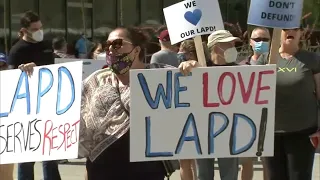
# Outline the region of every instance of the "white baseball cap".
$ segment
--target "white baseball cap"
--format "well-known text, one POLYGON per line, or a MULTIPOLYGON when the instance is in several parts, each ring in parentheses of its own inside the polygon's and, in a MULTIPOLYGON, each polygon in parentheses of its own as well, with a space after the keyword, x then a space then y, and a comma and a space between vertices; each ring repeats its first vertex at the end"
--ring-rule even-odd
POLYGON ((214 32, 208 37, 208 41, 207 46, 209 49, 216 44, 220 42, 228 42, 237 41, 241 41, 241 39, 237 37, 234 37, 229 31, 225 30, 218 30, 214 32))

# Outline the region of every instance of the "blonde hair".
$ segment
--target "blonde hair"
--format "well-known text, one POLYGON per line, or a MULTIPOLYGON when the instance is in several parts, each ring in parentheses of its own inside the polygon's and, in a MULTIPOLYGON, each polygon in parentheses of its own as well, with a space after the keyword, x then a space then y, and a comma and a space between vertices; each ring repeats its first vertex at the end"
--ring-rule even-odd
POLYGON ((180 48, 188 52, 196 54, 196 50, 194 41, 192 40, 186 40, 181 43, 180 48))
MULTIPOLYGON (((194 60, 198 61, 198 59, 195 45, 194 40, 186 40, 182 42, 180 46, 180 49, 185 51, 189 53, 192 53, 196 59, 194 60)), ((206 60, 209 60, 210 58, 210 52, 205 42, 202 43, 205 55, 206 60)))
POLYGON ((193 40, 186 40, 182 42, 180 46, 180 50, 182 50, 193 56, 193 60, 199 61, 198 60, 198 59, 196 51, 195 44, 193 40))

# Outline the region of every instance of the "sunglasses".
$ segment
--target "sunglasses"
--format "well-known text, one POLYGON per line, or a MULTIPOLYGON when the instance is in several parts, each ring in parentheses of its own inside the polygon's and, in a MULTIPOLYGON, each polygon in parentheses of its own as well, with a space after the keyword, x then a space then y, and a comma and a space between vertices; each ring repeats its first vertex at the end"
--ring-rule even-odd
POLYGON ((263 38, 257 37, 259 38, 251 38, 253 41, 258 42, 262 42, 260 41, 267 42, 271 39, 267 38, 263 38))
POLYGON ((122 46, 123 48, 123 44, 126 43, 133 45, 132 44, 132 43, 128 41, 121 39, 116 39, 112 41, 110 41, 108 40, 105 45, 105 50, 108 51, 109 51, 110 47, 111 47, 116 50, 121 48, 122 46))

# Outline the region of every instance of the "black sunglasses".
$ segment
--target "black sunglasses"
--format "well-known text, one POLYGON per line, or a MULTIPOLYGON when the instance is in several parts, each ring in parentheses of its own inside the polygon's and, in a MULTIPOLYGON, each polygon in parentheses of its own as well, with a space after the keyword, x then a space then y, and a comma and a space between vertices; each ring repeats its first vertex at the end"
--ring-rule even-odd
POLYGON ((271 39, 267 38, 263 38, 257 37, 259 38, 251 38, 253 41, 258 42, 262 42, 260 41, 267 42, 271 39))
POLYGON ((115 48, 115 50, 120 48, 122 47, 124 42, 127 43, 132 44, 131 42, 121 39, 116 39, 112 41, 110 41, 108 40, 105 45, 105 51, 109 51, 110 45, 114 50, 115 48))

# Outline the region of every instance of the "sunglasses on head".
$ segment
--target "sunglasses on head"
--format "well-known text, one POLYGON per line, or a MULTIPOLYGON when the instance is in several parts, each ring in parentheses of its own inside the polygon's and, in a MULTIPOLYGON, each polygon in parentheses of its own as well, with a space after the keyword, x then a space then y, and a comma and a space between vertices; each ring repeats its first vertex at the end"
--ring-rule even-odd
POLYGON ((109 51, 110 45, 114 50, 115 48, 115 50, 120 48, 122 47, 124 42, 127 43, 132 44, 131 42, 121 39, 116 39, 112 41, 110 41, 108 40, 105 45, 105 50, 108 51, 109 51))
POLYGON ((294 31, 303 30, 303 27, 302 26, 298 28, 288 29, 282 29, 283 31, 294 30, 294 31))
POLYGON ((267 42, 271 39, 267 38, 263 38, 257 37, 259 38, 251 38, 253 41, 258 42, 262 42, 260 41, 267 42))

